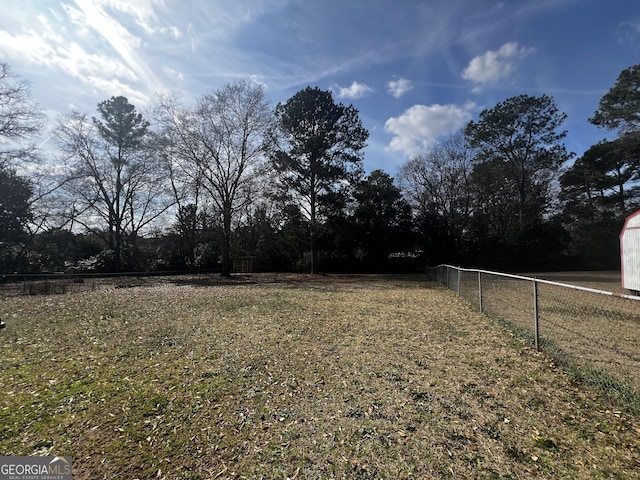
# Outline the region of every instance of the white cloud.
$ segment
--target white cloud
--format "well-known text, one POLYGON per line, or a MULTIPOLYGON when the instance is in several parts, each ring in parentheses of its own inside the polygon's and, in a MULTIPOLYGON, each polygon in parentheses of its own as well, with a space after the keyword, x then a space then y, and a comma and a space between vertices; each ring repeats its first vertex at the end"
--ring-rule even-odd
POLYGON ((412 82, 404 78, 400 78, 398 79, 389 81, 387 85, 387 89, 390 94, 396 98, 399 98, 407 92, 413 88, 412 82))
POLYGON ((159 90, 160 82, 150 73, 135 51, 139 43, 137 39, 122 32, 121 28, 110 21, 104 21, 103 13, 93 11, 89 13, 68 6, 62 10, 76 29, 73 33, 83 36, 77 41, 71 36, 69 30, 62 28, 43 15, 36 17, 37 23, 31 28, 13 35, 0 29, 0 50, 4 50, 8 55, 26 60, 37 65, 61 72, 83 83, 103 95, 123 94, 140 103, 146 102, 148 97, 135 86, 143 82, 152 89, 159 90), (109 42, 117 52, 124 52, 124 57, 112 54, 108 51, 97 51, 90 53, 87 49, 91 47, 91 37, 84 36, 100 23, 102 36, 108 37, 109 42))
POLYGON ((618 26, 616 33, 618 41, 624 44, 634 45, 637 44, 640 33, 640 17, 637 17, 621 23, 618 26))
POLYGON ((0 30, 0 47, 14 56, 18 56, 40 65, 61 70, 74 77, 81 79, 90 76, 109 74, 110 77, 121 77, 135 81, 137 78, 135 74, 115 59, 96 54, 88 54, 79 44, 59 35, 48 28, 49 24, 45 19, 41 19, 40 28, 38 32, 31 30, 21 34, 13 35, 0 30))
POLYGON ((535 49, 520 46, 517 42, 512 42, 505 44, 496 51, 488 51, 482 55, 477 56, 472 59, 462 73, 462 77, 466 80, 473 81, 476 85, 473 92, 479 92, 485 86, 495 84, 499 81, 509 77, 514 69, 516 62, 524 58, 533 52, 535 49))
POLYGON ((162 68, 166 75, 170 77, 181 81, 184 80, 184 73, 181 71, 176 70, 172 68, 166 66, 162 68))
POLYGON ((373 91, 373 89, 365 84, 361 84, 355 81, 348 87, 338 87, 338 95, 340 98, 353 99, 361 98, 362 97, 373 91))
POLYGON ((137 106, 146 105, 149 101, 149 97, 133 87, 129 84, 121 81, 115 78, 111 79, 104 76, 92 76, 86 79, 95 89, 110 96, 115 95, 124 95, 133 104, 137 106))
MULTIPOLYGON (((134 18, 136 23, 148 33, 154 33, 156 29, 153 24, 158 22, 154 9, 155 5, 161 3, 159 0, 136 0, 134 3, 129 0, 98 0, 97 2, 103 9, 107 8, 127 14, 134 18)), ((80 1, 75 0, 77 4, 80 1)))
POLYGON ((0 49, 2 49, 5 55, 31 60, 39 64, 48 65, 52 63, 52 59, 56 54, 55 50, 48 41, 46 37, 39 35, 32 31, 23 34, 13 35, 5 31, 0 30, 0 49))
MULTIPOLYGON (((56 15, 56 21, 60 24, 64 24, 67 19, 70 20, 77 34, 82 35, 87 35, 91 31, 89 27, 85 24, 84 17, 83 13, 79 10, 70 5, 65 3, 61 3, 61 7, 67 17, 56 15)), ((47 19, 43 17, 41 21, 49 23, 47 19)))
POLYGON ((399 116, 390 118, 385 123, 385 130, 394 135, 387 149, 404 152, 408 157, 420 154, 424 149, 437 142, 439 138, 456 132, 472 119, 471 111, 476 105, 470 104, 461 107, 454 105, 443 105, 435 104, 430 106, 420 105, 414 105, 399 116))
MULTIPOLYGON (((142 39, 130 32, 114 17, 107 12, 106 7, 121 9, 127 8, 117 1, 105 1, 102 6, 86 0, 74 0, 79 9, 74 20, 77 22, 80 18, 85 25, 103 38, 110 46, 117 55, 112 61, 123 64, 119 71, 126 69, 135 74, 135 80, 141 83, 147 91, 165 91, 164 84, 156 75, 141 53, 142 39)), ((140 24, 151 18, 153 13, 149 6, 144 4, 137 9, 123 10, 135 16, 140 24)), ((114 72, 102 71, 97 77, 102 76, 108 81, 114 72)), ((102 84, 107 85, 109 81, 94 83, 94 85, 102 84)))
POLYGON ((170 33, 171 36, 176 40, 182 37, 182 32, 179 28, 174 26, 169 26, 171 27, 163 28, 161 31, 164 33, 170 33))

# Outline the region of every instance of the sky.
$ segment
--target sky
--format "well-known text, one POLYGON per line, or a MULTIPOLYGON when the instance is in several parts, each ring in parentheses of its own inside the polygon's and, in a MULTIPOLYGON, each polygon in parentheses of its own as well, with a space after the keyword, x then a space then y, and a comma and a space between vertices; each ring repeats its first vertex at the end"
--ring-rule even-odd
POLYGON ((332 91, 336 102, 354 106, 370 135, 364 155, 364 170, 382 169, 393 176, 401 164, 478 118, 480 112, 516 95, 549 95, 567 116, 565 145, 579 157, 587 149, 610 134, 588 123, 603 95, 612 87, 621 71, 640 62, 640 0, 129 0, 4 0, 0 24, 0 61, 8 63, 14 73, 32 85, 32 98, 48 113, 50 128, 59 114, 74 111, 95 115, 97 103, 122 94, 143 113, 161 95, 176 91, 188 103, 237 79, 249 79, 264 86, 267 97, 275 107, 309 85, 332 91))

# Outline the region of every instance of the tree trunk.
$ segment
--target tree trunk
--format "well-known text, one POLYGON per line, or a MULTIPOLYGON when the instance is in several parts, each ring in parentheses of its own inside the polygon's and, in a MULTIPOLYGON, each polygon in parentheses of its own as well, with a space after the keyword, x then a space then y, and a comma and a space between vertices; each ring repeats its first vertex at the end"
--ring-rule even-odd
POLYGON ((226 206, 223 209, 223 224, 222 259, 222 265, 221 276, 226 277, 231 277, 231 260, 230 256, 231 240, 231 209, 226 206))
POLYGON ((318 263, 317 242, 317 237, 315 229, 315 223, 312 223, 311 228, 311 274, 318 274, 318 263))
POLYGON ((114 261, 115 265, 114 267, 116 272, 120 273, 122 266, 122 224, 123 214, 121 210, 120 201, 122 192, 121 173, 122 169, 121 150, 121 146, 118 144, 117 170, 116 173, 116 182, 114 215, 115 225, 115 256, 114 261))
POLYGON ((117 274, 121 271, 122 267, 122 243, 121 232, 117 229, 116 234, 114 250, 114 270, 117 274))
POLYGON ((316 214, 316 201, 315 186, 312 178, 312 190, 310 198, 310 222, 311 244, 311 274, 318 274, 318 264, 317 241, 316 214))

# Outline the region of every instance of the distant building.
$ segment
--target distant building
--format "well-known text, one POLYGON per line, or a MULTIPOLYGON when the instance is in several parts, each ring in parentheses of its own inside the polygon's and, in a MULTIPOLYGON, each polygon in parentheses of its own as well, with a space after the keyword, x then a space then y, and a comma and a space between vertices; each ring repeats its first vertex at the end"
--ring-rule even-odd
POLYGON ((234 256, 232 259, 232 271, 236 273, 250 273, 254 272, 254 262, 256 258, 255 256, 250 256, 234 256))

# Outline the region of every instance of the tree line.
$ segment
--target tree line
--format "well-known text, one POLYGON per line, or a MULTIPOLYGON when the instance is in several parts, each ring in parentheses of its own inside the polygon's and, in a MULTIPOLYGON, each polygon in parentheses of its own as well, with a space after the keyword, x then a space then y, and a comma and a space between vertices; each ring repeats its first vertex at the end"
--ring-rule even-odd
POLYGON ((308 86, 275 107, 267 100, 263 87, 245 80, 231 82, 188 103, 175 93, 159 97, 142 113, 122 95, 99 102, 95 116, 79 112, 60 115, 48 133, 56 147, 45 152, 33 143, 46 128, 44 113, 31 99, 30 85, 15 75, 7 64, 0 64, 0 272, 218 271, 225 276, 232 274, 234 258, 250 261, 256 271, 414 271, 442 262, 501 269, 616 268, 619 264, 618 235, 625 217, 640 206, 640 64, 623 70, 589 121, 609 132, 613 139, 596 143, 577 159, 564 146, 566 114, 559 111, 552 96, 513 96, 484 111, 466 127, 402 164, 395 179, 381 169, 364 174, 363 161, 368 134, 355 107, 336 102, 331 92, 308 86))

